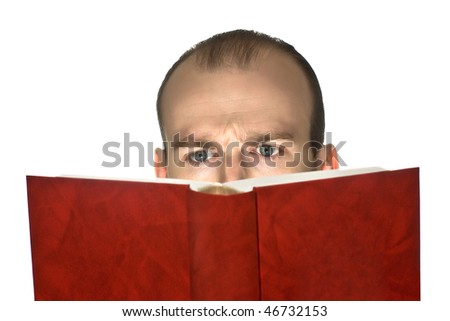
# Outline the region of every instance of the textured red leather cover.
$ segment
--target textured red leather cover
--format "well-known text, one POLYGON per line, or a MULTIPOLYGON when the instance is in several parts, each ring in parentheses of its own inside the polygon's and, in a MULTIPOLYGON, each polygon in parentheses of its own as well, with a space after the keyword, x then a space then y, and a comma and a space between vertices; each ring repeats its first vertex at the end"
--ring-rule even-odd
POLYGON ((419 213, 418 168, 256 188, 253 192, 231 195, 211 195, 191 191, 188 186, 164 184, 68 178, 27 177, 35 300, 348 300, 420 300, 419 213))
POLYGON ((190 300, 189 255, 187 215, 185 202, 188 186, 84 179, 28 177, 28 191, 35 299, 40 300, 190 300))
POLYGON ((328 180, 322 180, 281 185, 256 189, 258 211, 261 285, 262 300, 420 300, 419 182, 418 169, 396 170, 328 180))

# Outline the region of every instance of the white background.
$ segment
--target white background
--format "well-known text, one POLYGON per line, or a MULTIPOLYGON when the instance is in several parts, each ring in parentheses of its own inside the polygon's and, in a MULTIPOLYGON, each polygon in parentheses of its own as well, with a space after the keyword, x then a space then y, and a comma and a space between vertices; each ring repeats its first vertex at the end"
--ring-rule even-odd
POLYGON ((444 1, 190 1, 0 1, 0 179, 0 317, 3 321, 30 318, 41 320, 122 319, 121 307, 153 307, 153 303, 61 302, 33 302, 33 295, 25 175, 59 175, 63 174, 139 178, 153 178, 153 170, 149 165, 139 169, 136 156, 130 167, 103 168, 100 163, 112 160, 102 154, 102 145, 109 141, 123 142, 124 133, 130 133, 131 139, 142 142, 160 142, 155 113, 156 94, 165 73, 180 55, 192 45, 216 33, 239 28, 254 29, 280 38, 292 44, 309 60, 321 82, 326 108, 327 130, 333 133, 333 142, 348 141, 340 151, 342 158, 351 167, 378 166, 393 168, 419 166, 421 170, 421 216, 422 302, 390 302, 329 303, 329 320, 429 319, 433 314, 448 318, 449 254, 448 183, 450 179, 446 166, 450 159, 447 143, 450 78, 449 49, 450 11, 444 1))

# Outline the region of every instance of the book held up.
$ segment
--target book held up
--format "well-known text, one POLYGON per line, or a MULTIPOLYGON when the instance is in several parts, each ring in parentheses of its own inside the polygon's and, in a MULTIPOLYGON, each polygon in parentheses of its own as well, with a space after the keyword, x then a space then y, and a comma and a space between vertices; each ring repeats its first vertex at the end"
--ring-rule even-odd
POLYGON ((176 180, 130 181, 114 179, 27 176, 28 198, 35 300, 372 300, 420 300, 419 168, 388 171, 377 168, 368 169, 320 171, 250 179, 221 184, 176 180))

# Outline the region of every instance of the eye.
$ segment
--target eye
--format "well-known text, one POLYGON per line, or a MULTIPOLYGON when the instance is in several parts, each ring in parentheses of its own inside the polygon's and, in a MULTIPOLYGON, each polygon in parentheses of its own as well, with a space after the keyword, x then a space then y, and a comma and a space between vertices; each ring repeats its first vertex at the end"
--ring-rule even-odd
POLYGON ((275 156, 279 154, 280 148, 276 146, 265 144, 267 145, 262 145, 258 147, 258 151, 262 156, 267 157, 275 156))
POLYGON ((198 165, 198 164, 206 162, 211 155, 209 154, 207 150, 199 150, 188 154, 188 156, 187 157, 189 162, 194 165, 198 165))

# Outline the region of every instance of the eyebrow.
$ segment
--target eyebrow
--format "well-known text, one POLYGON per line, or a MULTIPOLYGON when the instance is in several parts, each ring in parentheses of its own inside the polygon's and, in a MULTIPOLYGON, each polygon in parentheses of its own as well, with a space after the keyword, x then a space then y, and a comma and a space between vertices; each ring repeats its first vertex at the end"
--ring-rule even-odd
POLYGON ((246 135, 246 137, 245 141, 260 142, 265 142, 273 140, 286 139, 292 139, 294 138, 293 134, 292 134, 288 132, 274 131, 270 131, 265 133, 251 132, 246 135))
MULTIPOLYGON (((288 132, 276 131, 271 131, 263 133, 252 131, 245 136, 245 142, 255 142, 260 143, 265 142, 282 139, 294 139, 294 135, 288 132)), ((206 144, 213 144, 217 142, 204 136, 197 137, 196 138, 194 134, 190 134, 177 141, 170 141, 170 147, 176 149, 184 147, 192 148, 195 147, 202 147, 206 144)))
POLYGON ((191 134, 179 140, 175 141, 170 141, 169 143, 171 148, 177 149, 183 147, 190 147, 188 148, 197 147, 201 147, 207 142, 205 141, 200 141, 196 139, 192 139, 194 138, 193 134, 191 134))

